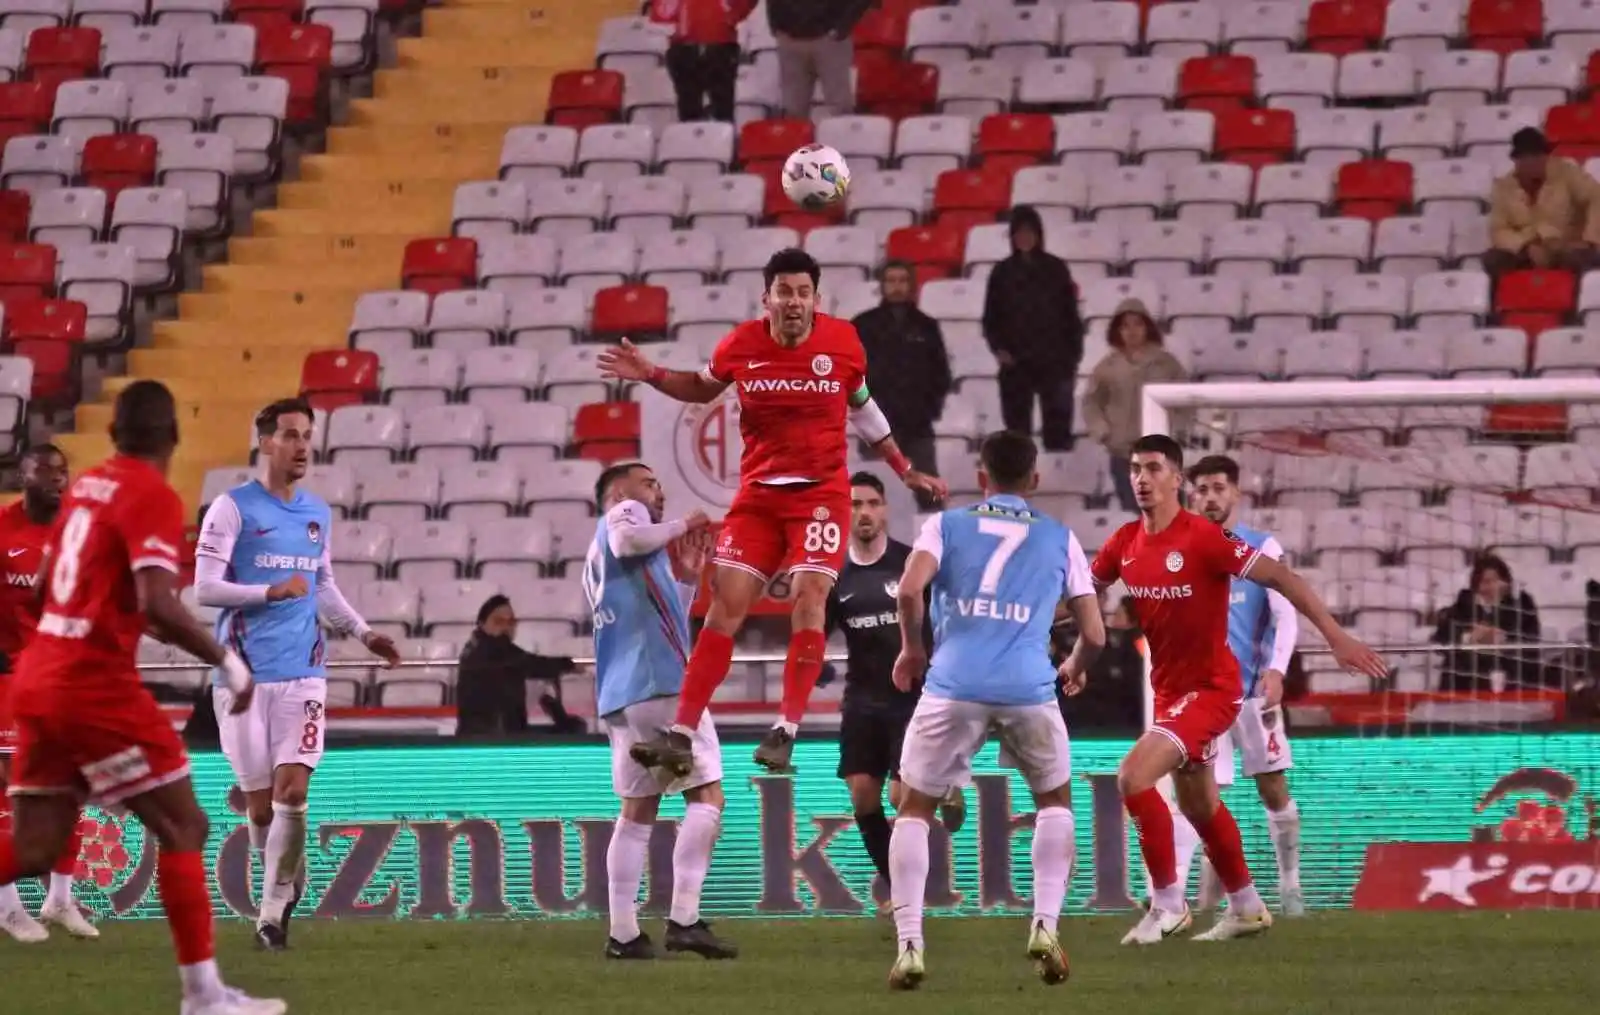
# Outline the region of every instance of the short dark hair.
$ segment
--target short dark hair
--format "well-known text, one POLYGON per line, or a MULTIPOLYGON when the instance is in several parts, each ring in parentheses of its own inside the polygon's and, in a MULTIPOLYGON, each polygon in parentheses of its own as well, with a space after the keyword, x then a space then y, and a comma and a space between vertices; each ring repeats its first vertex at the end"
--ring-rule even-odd
POLYGON ((262 408, 255 417, 254 424, 258 438, 275 435, 281 417, 286 415, 303 414, 309 419, 314 419, 314 410, 309 401, 300 395, 277 400, 262 408))
POLYGON ((603 507, 606 495, 613 483, 636 469, 649 469, 645 463, 635 460, 612 463, 604 469, 595 484, 594 493, 596 505, 603 507))
POLYGON ((914 265, 909 261, 898 258, 889 258, 882 263, 877 272, 877 279, 881 283, 890 271, 899 270, 904 271, 911 275, 914 282, 916 273, 914 265))
POLYGON ((1201 476, 1223 475, 1231 484, 1238 486, 1241 473, 1239 464, 1230 456, 1218 454, 1204 456, 1188 470, 1187 477, 1190 482, 1197 482, 1201 476))
POLYGON ((770 289, 776 277, 783 274, 805 273, 809 276, 814 287, 820 286, 821 267, 814 257, 799 248, 790 247, 779 250, 770 257, 763 269, 764 287, 770 289))
POLYGON ((1163 455, 1179 470, 1183 469, 1184 457, 1182 446, 1173 438, 1164 434, 1146 434, 1133 443, 1130 454, 1151 453, 1163 455))
POLYGON ((874 473, 862 470, 851 475, 849 480, 851 487, 864 486, 872 489, 881 497, 886 497, 886 488, 881 479, 874 473))
POLYGON ((22 453, 21 460, 25 461, 32 460, 40 460, 52 455, 59 456, 65 458, 65 453, 57 446, 52 443, 45 442, 31 445, 22 453))
POLYGON ((509 607, 511 603, 508 597, 502 594, 495 594, 488 597, 483 603, 478 611, 476 625, 482 627, 494 611, 503 606, 509 607))
POLYGON ((1513 581, 1512 573, 1506 561, 1498 555, 1492 552, 1482 552, 1474 558, 1469 579, 1468 587, 1475 591, 1485 572, 1493 571, 1504 581, 1509 584, 1513 581))
POLYGON ((178 444, 177 407, 171 391, 160 381, 146 379, 133 382, 120 392, 115 401, 111 431, 114 446, 119 453, 136 457, 160 456, 169 453, 178 444))
POLYGON ((1038 452, 1037 446, 1030 435, 1008 430, 991 433, 985 437, 980 448, 980 461, 989 478, 996 487, 1006 490, 1021 488, 1036 469, 1038 452))

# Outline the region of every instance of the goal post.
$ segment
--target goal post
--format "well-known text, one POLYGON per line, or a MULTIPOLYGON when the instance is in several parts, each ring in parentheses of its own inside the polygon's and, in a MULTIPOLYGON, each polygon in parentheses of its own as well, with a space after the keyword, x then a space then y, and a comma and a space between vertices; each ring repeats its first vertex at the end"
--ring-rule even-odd
POLYGON ((1294 717, 1330 725, 1357 723, 1371 727, 1487 724, 1506 727, 1561 717, 1563 696, 1582 665, 1586 603, 1600 577, 1600 376, 1526 379, 1221 381, 1146 386, 1142 398, 1143 432, 1171 434, 1185 444, 1190 462, 1207 453, 1227 453, 1242 466, 1240 521, 1273 534, 1342 621, 1386 656, 1396 671, 1388 687, 1376 689, 1334 667, 1321 637, 1302 623, 1299 645, 1313 707, 1294 717), (1491 552, 1512 581, 1495 607, 1466 585, 1491 552), (1440 623, 1456 607, 1462 622, 1440 623))

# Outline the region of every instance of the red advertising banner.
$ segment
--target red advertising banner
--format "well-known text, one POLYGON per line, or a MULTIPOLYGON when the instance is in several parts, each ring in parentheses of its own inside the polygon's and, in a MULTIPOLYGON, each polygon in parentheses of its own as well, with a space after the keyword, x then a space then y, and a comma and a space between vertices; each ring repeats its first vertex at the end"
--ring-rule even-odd
POLYGON ((1365 910, 1569 909, 1600 910, 1600 840, 1576 841, 1550 841, 1447 843, 1379 843, 1368 846, 1361 875, 1354 893, 1354 907, 1365 910))

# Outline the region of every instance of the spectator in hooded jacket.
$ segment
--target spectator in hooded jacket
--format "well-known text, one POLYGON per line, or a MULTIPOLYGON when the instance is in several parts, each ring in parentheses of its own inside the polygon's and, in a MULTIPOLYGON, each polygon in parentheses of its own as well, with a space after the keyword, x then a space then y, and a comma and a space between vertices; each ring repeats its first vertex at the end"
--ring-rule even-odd
MULTIPOLYGON (((941 416, 952 382, 949 360, 939 323, 916 307, 914 272, 910 265, 902 261, 888 261, 879 271, 882 303, 853 318, 868 359, 868 387, 890 423, 899 445, 915 469, 929 475, 937 475, 934 433, 934 422, 941 416)), ((919 506, 931 511, 936 504, 918 492, 919 506)))
POLYGON ((856 25, 872 5, 873 0, 767 0, 768 23, 777 42, 779 81, 784 116, 796 119, 810 119, 814 93, 820 82, 824 100, 837 116, 854 110, 854 95, 852 86, 853 46, 851 35, 856 25))
POLYGON ((735 113, 735 94, 740 54, 737 26, 754 10, 755 0, 651 0, 649 11, 652 22, 672 25, 672 39, 666 55, 666 66, 676 91, 679 120, 685 122, 708 119, 733 123, 735 113))
POLYGON ((1089 437, 1104 447, 1110 458, 1110 474, 1120 505, 1129 513, 1137 510, 1128 466, 1132 444, 1145 432, 1142 423, 1142 390, 1147 383, 1180 383, 1188 379, 1185 369, 1163 346, 1161 332, 1142 301, 1130 298, 1119 304, 1109 325, 1107 339, 1110 349, 1094 368, 1084 399, 1083 411, 1089 437))
POLYGON ((1013 254, 996 264, 988 280, 982 324, 984 335, 997 360, 1002 418, 1005 429, 1031 434, 1034 401, 1040 404, 1042 446, 1048 451, 1067 451, 1072 449, 1075 385, 1083 348, 1083 325, 1079 310, 1077 286, 1065 261, 1045 251, 1043 221, 1035 208, 1022 204, 1011 210, 1010 231, 1013 254))

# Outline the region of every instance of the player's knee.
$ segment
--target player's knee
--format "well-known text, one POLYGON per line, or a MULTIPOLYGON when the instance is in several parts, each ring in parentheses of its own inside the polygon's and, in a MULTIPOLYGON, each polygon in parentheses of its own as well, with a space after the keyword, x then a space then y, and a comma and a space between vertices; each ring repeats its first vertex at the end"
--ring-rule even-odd
POLYGON ((1140 773, 1133 770, 1125 763, 1118 769, 1117 780, 1118 790, 1123 799, 1128 799, 1152 788, 1152 783, 1140 773))
POLYGON ((686 802, 690 804, 702 804, 714 807, 720 811, 725 808, 725 796, 720 781, 687 790, 684 794, 686 802))
POLYGON ((1281 810, 1288 806, 1290 799, 1287 781, 1281 773, 1269 773, 1258 777, 1256 781, 1259 797, 1268 809, 1276 811, 1281 810))
POLYGON ((294 782, 288 782, 276 788, 273 797, 273 805, 294 808, 302 808, 306 806, 308 797, 307 786, 294 782))
POLYGON ((744 621, 749 609, 749 604, 734 597, 730 598, 718 593, 707 612, 705 627, 731 638, 737 634, 744 621))

